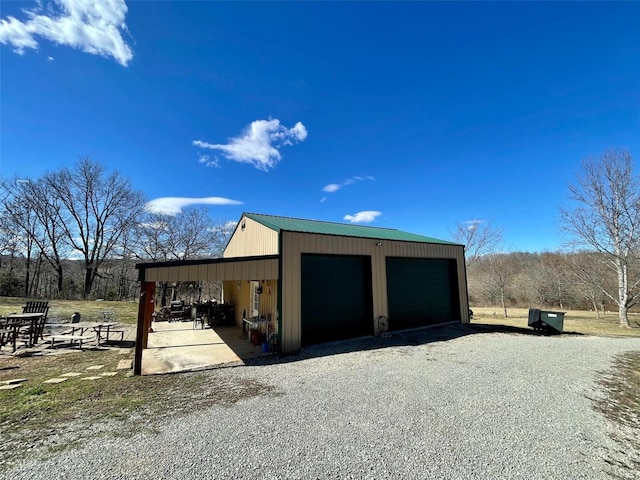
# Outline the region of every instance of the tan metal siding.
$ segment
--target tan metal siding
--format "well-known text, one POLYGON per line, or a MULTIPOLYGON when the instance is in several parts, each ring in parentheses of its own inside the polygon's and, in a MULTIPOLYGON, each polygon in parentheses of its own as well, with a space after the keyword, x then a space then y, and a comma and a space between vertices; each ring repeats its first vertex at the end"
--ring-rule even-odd
MULTIPOLYGON (((372 262, 373 321, 379 315, 388 316, 387 284, 386 273, 386 257, 437 258, 455 259, 457 263, 458 288, 460 295, 460 317, 464 322, 468 322, 468 307, 464 250, 463 246, 385 240, 378 246, 379 240, 368 238, 346 237, 293 232, 282 232, 282 285, 284 294, 282 301, 282 317, 283 321, 282 346, 284 352, 292 352, 301 348, 301 253, 357 255, 371 256, 372 262)), ((377 325, 373 325, 377 332, 377 325)))
POLYGON ((243 216, 223 253, 223 258, 229 258, 253 256, 269 255, 278 254, 278 233, 275 231, 249 218, 243 216), (240 226, 244 223, 245 226, 244 231, 240 226))
POLYGON ((144 282, 209 281, 244 280, 272 280, 278 278, 278 259, 266 259, 240 260, 231 262, 208 264, 202 264, 153 267, 145 267, 144 276, 144 282))
MULTIPOLYGON (((251 306, 251 298, 250 281, 245 280, 239 281, 227 281, 223 282, 224 296, 224 301, 229 304, 235 306, 235 322, 237 326, 242 327, 242 316, 243 310, 249 313, 251 306)), ((260 279, 263 289, 263 293, 260 297, 260 304, 259 315, 267 318, 271 318, 271 332, 277 330, 276 312, 277 306, 277 280, 273 279, 260 279)))

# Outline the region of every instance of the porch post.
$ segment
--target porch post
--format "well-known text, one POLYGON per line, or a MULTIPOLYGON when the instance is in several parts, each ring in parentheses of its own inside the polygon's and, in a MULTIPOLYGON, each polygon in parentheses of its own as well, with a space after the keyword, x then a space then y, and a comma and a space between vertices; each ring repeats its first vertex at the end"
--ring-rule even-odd
POLYGON ((141 375, 142 361, 142 350, 147 348, 148 332, 151 326, 152 316, 154 309, 154 304, 155 282, 141 282, 136 336, 134 366, 134 375, 141 375))

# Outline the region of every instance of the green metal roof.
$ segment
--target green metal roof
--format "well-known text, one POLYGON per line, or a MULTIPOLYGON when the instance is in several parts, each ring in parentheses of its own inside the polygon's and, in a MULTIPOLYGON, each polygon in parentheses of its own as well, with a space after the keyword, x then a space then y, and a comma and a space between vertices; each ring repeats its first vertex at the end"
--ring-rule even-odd
POLYGON ((296 232, 369 238, 384 240, 392 240, 457 245, 456 243, 393 229, 358 225, 303 219, 285 217, 252 213, 244 213, 243 215, 277 232, 283 230, 296 232))

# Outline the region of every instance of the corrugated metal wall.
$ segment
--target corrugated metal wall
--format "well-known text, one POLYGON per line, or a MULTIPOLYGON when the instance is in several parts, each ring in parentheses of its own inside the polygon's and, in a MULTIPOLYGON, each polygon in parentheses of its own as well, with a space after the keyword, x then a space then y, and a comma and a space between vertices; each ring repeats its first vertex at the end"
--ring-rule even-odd
MULTIPOLYGON (((224 302, 234 305, 236 314, 235 322, 237 326, 242 327, 242 316, 243 310, 249 313, 251 300, 250 289, 250 280, 242 280, 238 281, 226 281, 223 283, 224 289, 224 302)), ((276 319, 277 307, 277 279, 255 278, 253 279, 262 282, 263 290, 260 300, 260 315, 272 319, 271 327, 273 331, 277 331, 277 323, 276 319)))
MULTIPOLYGON (((262 295, 260 315, 272 315, 274 325, 277 325, 277 278, 282 278, 282 321, 281 344, 283 352, 293 352, 301 348, 301 253, 308 253, 371 256, 374 333, 378 333, 374 319, 380 315, 388 316, 386 257, 433 258, 455 259, 457 264, 458 289, 460 293, 460 319, 468 323, 468 305, 463 245, 452 245, 394 241, 282 231, 282 272, 279 272, 278 258, 244 260, 176 266, 146 267, 144 271, 144 281, 150 282, 205 281, 241 281, 241 294, 248 280, 269 280, 270 295, 262 295)), ((250 219, 243 217, 245 224, 244 232, 239 225, 225 252, 225 258, 255 255, 272 255, 278 252, 278 233, 250 219)), ((248 310, 249 296, 230 294, 240 321, 243 308, 248 310)), ((225 299, 229 300, 228 293, 228 289, 225 293, 225 299)))
POLYGON ((277 258, 264 259, 240 260, 231 262, 211 263, 157 267, 145 267, 144 274, 144 281, 149 282, 219 281, 236 280, 271 280, 279 278, 277 258))
POLYGON ((372 323, 378 315, 388 315, 386 267, 385 257, 440 258, 455 259, 457 263, 458 286, 460 294, 460 317, 464 322, 468 322, 468 306, 464 257, 464 248, 459 245, 433 244, 393 241, 379 241, 375 239, 311 234, 282 231, 282 286, 284 294, 282 298, 282 348, 284 352, 292 352, 301 348, 301 253, 310 253, 356 255, 371 256, 372 266, 373 314, 372 323))
POLYGON ((231 258, 249 256, 274 255, 278 253, 278 233, 275 231, 243 215, 233 235, 223 253, 223 258, 231 258))

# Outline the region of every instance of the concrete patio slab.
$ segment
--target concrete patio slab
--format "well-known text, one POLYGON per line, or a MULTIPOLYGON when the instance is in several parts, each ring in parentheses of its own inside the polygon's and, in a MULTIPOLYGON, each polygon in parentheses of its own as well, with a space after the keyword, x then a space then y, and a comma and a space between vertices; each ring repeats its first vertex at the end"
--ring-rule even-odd
POLYGON ((56 384, 61 383, 68 380, 70 378, 68 377, 61 377, 57 378, 53 378, 43 381, 43 383, 48 384, 56 384))
POLYGON ((264 355, 260 346, 255 346, 245 340, 239 327, 193 328, 192 322, 153 322, 154 333, 149 333, 148 342, 148 348, 143 350, 142 361, 142 375, 148 375, 198 370, 225 365, 239 365, 244 364, 244 360, 264 355))
POLYGON ((8 384, 2 385, 0 386, 0 390, 12 390, 20 387, 23 385, 18 383, 19 384, 8 384))
POLYGON ((101 369, 105 367, 105 365, 94 365, 86 368, 86 370, 97 370, 101 369))
POLYGON ((23 378, 19 378, 15 379, 12 379, 1 381, 0 384, 5 384, 7 385, 21 383, 27 381, 27 379, 23 378))

